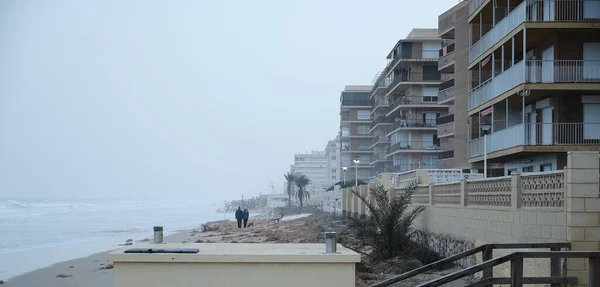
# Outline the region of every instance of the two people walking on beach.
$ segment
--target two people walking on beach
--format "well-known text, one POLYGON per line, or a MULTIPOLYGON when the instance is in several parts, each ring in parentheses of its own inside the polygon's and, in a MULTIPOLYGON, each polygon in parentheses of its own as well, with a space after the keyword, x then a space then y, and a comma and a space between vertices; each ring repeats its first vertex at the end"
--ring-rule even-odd
POLYGON ((235 215, 237 222, 238 228, 241 228, 242 226, 242 220, 243 222, 243 227, 246 228, 249 217, 249 212, 247 208, 246 208, 242 211, 241 207, 238 207, 238 208, 235 213, 235 215))

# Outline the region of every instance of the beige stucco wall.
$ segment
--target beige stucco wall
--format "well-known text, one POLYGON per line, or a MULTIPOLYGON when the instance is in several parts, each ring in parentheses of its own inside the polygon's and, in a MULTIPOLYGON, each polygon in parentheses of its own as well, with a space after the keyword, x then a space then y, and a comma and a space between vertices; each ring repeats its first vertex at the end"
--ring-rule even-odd
POLYGON ((194 243, 186 244, 171 243, 162 245, 142 244, 135 248, 196 248, 201 251, 196 254, 126 254, 123 249, 111 253, 110 258, 115 264, 114 272, 115 287, 171 287, 204 286, 218 287, 225 286, 288 286, 292 287, 319 286, 349 287, 355 285, 355 263, 360 261, 360 255, 337 244, 337 254, 325 254, 325 244, 198 244, 194 243))

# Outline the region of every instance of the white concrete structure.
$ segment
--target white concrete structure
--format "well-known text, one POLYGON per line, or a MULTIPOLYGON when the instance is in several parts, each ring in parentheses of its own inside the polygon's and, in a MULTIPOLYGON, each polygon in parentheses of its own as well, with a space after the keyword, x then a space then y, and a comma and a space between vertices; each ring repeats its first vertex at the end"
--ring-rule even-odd
POLYGON ((325 254, 325 244, 225 244, 221 243, 201 244, 190 243, 186 244, 176 243, 158 245, 150 244, 141 245, 141 248, 196 248, 201 251, 196 254, 157 253, 151 254, 140 254, 124 253, 124 249, 112 252, 109 257, 114 263, 115 287, 165 287, 209 286, 213 287, 230 286, 259 286, 263 287, 276 286, 301 287, 310 286, 345 287, 355 286, 355 263, 360 262, 360 255, 337 244, 337 254, 325 254))
POLYGON ((267 208, 270 208, 283 207, 287 206, 288 200, 288 195, 286 194, 275 194, 273 195, 265 195, 267 208))
POLYGON ((334 140, 330 140, 327 145, 325 149, 327 164, 327 170, 328 186, 331 186, 336 183, 342 180, 342 172, 340 164, 340 154, 341 148, 339 134, 334 140))

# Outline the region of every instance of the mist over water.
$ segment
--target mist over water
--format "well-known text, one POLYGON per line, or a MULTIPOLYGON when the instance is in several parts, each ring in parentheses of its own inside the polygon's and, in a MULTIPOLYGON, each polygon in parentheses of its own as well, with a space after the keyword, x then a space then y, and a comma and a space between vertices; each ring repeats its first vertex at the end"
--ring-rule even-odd
POLYGON ((136 240, 152 237, 152 226, 163 225, 167 234, 183 229, 196 227, 207 221, 223 219, 225 215, 216 213, 215 209, 223 205, 218 203, 208 203, 200 201, 118 201, 99 200, 93 201, 23 200, 0 199, 0 230, 2 230, 2 239, 0 243, 0 278, 4 279, 56 263, 85 256, 99 252, 118 248, 127 238, 136 240))

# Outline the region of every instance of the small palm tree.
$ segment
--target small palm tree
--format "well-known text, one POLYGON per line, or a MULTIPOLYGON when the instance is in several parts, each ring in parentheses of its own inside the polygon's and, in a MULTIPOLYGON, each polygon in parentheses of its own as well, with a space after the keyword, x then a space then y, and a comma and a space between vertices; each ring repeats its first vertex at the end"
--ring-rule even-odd
POLYGON ((410 250, 415 246, 410 240, 412 233, 410 226, 415 219, 425 208, 422 206, 411 207, 411 197, 417 187, 418 182, 412 182, 402 191, 398 190, 397 196, 391 199, 387 191, 382 185, 378 185, 374 188, 370 188, 370 199, 368 199, 357 191, 352 188, 351 192, 360 199, 370 212, 369 218, 355 218, 349 217, 350 221, 349 227, 357 230, 357 236, 365 246, 370 246, 373 250, 371 256, 379 260, 392 258, 410 250))
POLYGON ((296 193, 298 199, 300 204, 300 213, 301 213, 303 205, 303 200, 306 199, 310 199, 310 194, 306 189, 306 188, 311 182, 311 180, 307 177, 305 175, 301 174, 295 179, 295 183, 298 188, 298 190, 296 193))
POLYGON ((288 206, 292 205, 291 204, 291 199, 295 192, 294 190, 294 186, 296 178, 298 177, 297 174, 290 172, 286 173, 288 174, 284 174, 284 176, 286 180, 287 188, 288 202, 288 206))

